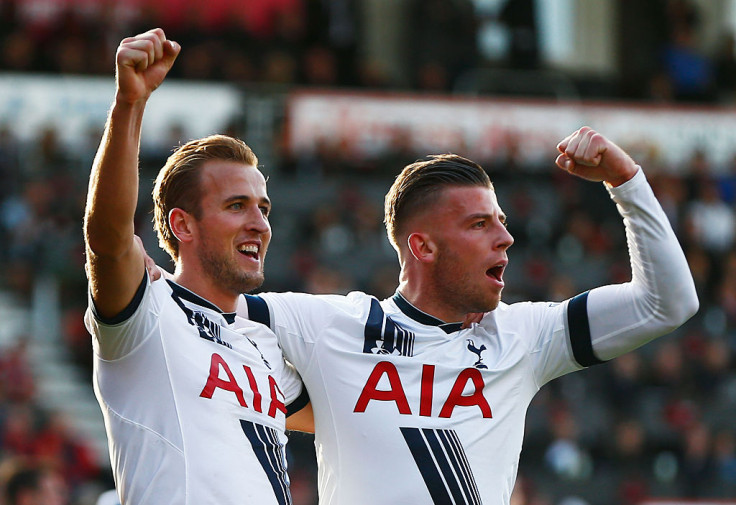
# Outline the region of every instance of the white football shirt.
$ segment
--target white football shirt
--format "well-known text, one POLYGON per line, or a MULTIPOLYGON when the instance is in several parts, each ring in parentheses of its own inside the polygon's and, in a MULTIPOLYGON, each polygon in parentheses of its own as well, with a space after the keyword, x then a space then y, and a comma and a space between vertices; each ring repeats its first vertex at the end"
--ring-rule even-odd
POLYGON ((302 384, 296 372, 284 362, 277 340, 267 327, 221 311, 211 303, 171 281, 161 280, 151 283, 146 276, 130 306, 114 320, 103 320, 96 315, 91 301, 84 320, 93 337, 94 357, 94 389, 104 416, 116 488, 124 505, 164 504, 291 504, 285 456, 285 405, 302 403, 302 384))
POLYGON ((384 302, 357 291, 346 296, 273 293, 245 297, 237 311, 270 326, 279 338, 286 358, 299 370, 310 396, 315 416, 315 443, 318 460, 320 504, 338 505, 413 504, 466 504, 507 505, 513 490, 522 443, 527 406, 542 385, 559 376, 622 354, 680 325, 697 310, 697 298, 685 258, 670 226, 641 171, 629 182, 609 190, 625 221, 633 273, 632 283, 598 288, 561 303, 503 303, 470 329, 460 329, 460 323, 445 323, 416 309, 398 294, 384 302))

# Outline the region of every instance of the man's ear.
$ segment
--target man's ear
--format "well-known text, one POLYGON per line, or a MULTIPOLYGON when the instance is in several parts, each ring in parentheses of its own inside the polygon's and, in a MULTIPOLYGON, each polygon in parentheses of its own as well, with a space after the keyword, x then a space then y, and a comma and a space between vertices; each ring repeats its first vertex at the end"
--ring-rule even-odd
POLYGON ((193 239, 192 224, 193 216, 192 216, 181 208, 174 208, 169 212, 168 219, 169 225, 173 235, 180 242, 189 242, 193 239))
POLYGON ((407 238, 407 244, 410 252, 417 261, 424 262, 430 262, 435 260, 437 247, 436 246, 429 235, 425 233, 416 232, 411 234, 407 238))

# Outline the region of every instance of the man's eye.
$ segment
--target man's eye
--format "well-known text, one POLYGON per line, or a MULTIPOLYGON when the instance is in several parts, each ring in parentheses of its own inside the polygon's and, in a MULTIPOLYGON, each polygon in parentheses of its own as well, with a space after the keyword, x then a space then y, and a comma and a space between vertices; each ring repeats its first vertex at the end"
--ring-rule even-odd
POLYGON ((243 208, 242 203, 238 202, 236 202, 229 205, 229 208, 235 210, 240 210, 243 208))
POLYGON ((473 224, 473 227, 477 228, 481 228, 485 227, 485 221, 480 221, 473 224))
POLYGON ((267 207, 260 207, 261 213, 265 216, 263 217, 268 217, 270 212, 270 209, 267 207))

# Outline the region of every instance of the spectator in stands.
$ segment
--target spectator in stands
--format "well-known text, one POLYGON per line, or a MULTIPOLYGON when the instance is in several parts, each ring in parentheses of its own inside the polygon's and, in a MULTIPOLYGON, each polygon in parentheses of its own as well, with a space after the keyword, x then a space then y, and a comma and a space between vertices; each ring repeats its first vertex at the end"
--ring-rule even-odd
POLYGON ((723 486, 724 496, 733 495, 736 491, 736 434, 732 426, 718 430, 714 436, 714 440, 713 444, 715 461, 719 482, 723 486))
POLYGON ((449 91, 455 79, 464 71, 476 66, 478 56, 476 39, 477 23, 472 2, 468 0, 412 0, 409 4, 409 17, 412 21, 407 36, 409 43, 409 67, 413 80, 413 86, 419 89, 429 91, 449 91))
POLYGON ((710 489, 715 485, 715 463, 712 452, 712 436, 709 427, 700 422, 695 422, 684 431, 684 444, 682 458, 682 475, 683 495, 691 497, 711 497, 710 489))
POLYGON ((674 98, 681 101, 711 101, 714 97, 715 80, 713 66, 709 57, 700 50, 697 44, 697 30, 699 26, 699 14, 695 6, 688 0, 676 0, 669 3, 669 22, 670 30, 669 39, 662 52, 661 59, 662 68, 671 85, 674 98))
POLYGON ((50 468, 55 468, 64 477, 65 481, 73 485, 78 485, 98 477, 99 470, 91 450, 70 428, 66 420, 66 416, 59 412, 50 412, 47 416, 34 438, 34 458, 39 462, 50 468))
POLYGON ((700 180, 697 189, 697 194, 694 201, 689 204, 687 211, 688 234, 695 242, 706 250, 712 253, 722 254, 728 251, 734 244, 736 237, 736 213, 733 208, 721 200, 716 182, 710 179, 700 180))
POLYGON ((15 342, 5 348, 0 355, 0 390, 2 390, 2 397, 6 398, 9 402, 16 404, 23 404, 32 401, 35 393, 35 383, 28 359, 28 349, 29 345, 28 336, 24 335, 15 342))
POLYGON ((537 68, 540 62, 539 39, 537 24, 537 13, 534 0, 507 0, 500 11, 499 19, 509 31, 510 38, 508 60, 509 66, 517 68, 537 68))
POLYGON ((733 32, 727 32, 721 35, 720 39, 714 59, 715 75, 715 84, 717 96, 719 102, 733 104, 736 100, 736 38, 733 32))
POLYGON ((36 422, 35 411, 32 404, 28 403, 11 404, 4 420, 0 434, 0 446, 5 454, 13 456, 30 458, 33 456, 35 437, 36 422))
POLYGON ((69 501, 68 489, 66 484, 58 474, 52 470, 26 464, 21 460, 9 462, 11 468, 7 469, 0 485, 3 491, 3 505, 67 505, 69 501))

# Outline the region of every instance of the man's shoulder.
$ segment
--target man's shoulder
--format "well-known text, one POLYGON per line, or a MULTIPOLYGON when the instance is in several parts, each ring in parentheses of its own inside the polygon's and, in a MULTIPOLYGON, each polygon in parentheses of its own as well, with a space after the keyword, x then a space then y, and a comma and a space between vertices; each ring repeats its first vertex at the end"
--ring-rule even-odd
POLYGON ((501 302, 494 312, 501 314, 515 314, 527 311, 542 311, 556 308, 563 304, 563 302, 545 301, 514 301, 516 302, 509 303, 501 302))
POLYGON ((281 305, 311 307, 318 307, 328 311, 331 307, 336 310, 340 310, 349 307, 353 307, 368 303, 375 298, 365 293, 356 291, 345 294, 315 294, 295 292, 266 292, 255 295, 245 295, 246 300, 251 299, 254 297, 263 299, 270 305, 281 305))
POLYGON ((160 305, 158 301, 151 302, 151 300, 160 300, 171 292, 165 281, 158 281, 150 282, 147 275, 145 275, 129 303, 121 312, 114 316, 110 317, 103 317, 98 313, 93 299, 91 295, 88 296, 88 305, 85 317, 88 323, 93 323, 111 327, 118 326, 129 320, 135 315, 141 316, 143 307, 151 309, 160 305))
POLYGON ((559 312, 564 309, 564 302, 540 301, 518 301, 511 303, 501 303, 494 311, 487 313, 484 319, 489 317, 495 320, 497 324, 505 325, 507 323, 517 327, 526 324, 531 324, 538 323, 549 318, 555 318, 559 316, 559 312))

